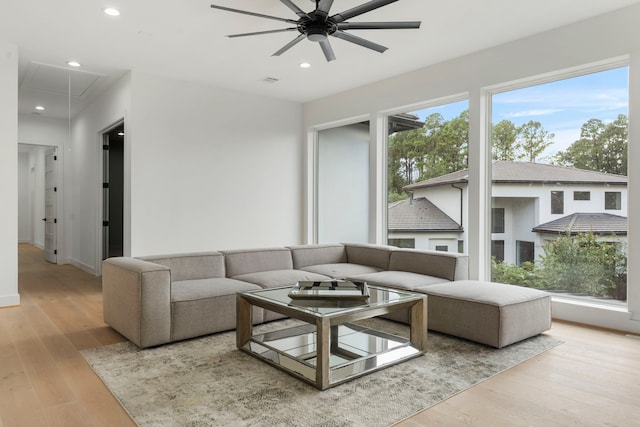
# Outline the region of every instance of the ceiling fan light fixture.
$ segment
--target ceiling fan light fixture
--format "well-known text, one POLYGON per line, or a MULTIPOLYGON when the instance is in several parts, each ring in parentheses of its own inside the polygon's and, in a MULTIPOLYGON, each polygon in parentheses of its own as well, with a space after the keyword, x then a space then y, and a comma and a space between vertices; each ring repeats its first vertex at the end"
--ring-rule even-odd
POLYGON ((36 105, 38 106, 35 106, 35 110, 42 111, 46 109, 42 106, 40 105, 36 105))
POLYGON ((325 28, 317 26, 310 26, 306 28, 306 36, 309 41, 316 42, 321 42, 327 40, 327 33, 325 28))
POLYGON ((300 68, 307 69, 311 67, 311 64, 308 62, 303 62, 299 64, 299 66, 300 68))

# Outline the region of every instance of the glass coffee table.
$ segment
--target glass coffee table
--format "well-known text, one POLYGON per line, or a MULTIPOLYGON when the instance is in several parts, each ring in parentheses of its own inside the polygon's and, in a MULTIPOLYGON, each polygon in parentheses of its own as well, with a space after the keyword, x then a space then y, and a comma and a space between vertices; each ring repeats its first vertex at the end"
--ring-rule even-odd
POLYGON ((427 295, 369 285, 369 298, 364 301, 330 300, 303 300, 293 299, 287 296, 292 286, 237 293, 237 347, 242 350, 286 372, 323 390, 352 379, 422 355, 425 347, 427 335, 427 295), (410 338, 404 338, 363 326, 350 323, 406 309, 410 312, 410 338), (253 305, 307 322, 301 325, 266 333, 253 335, 252 317, 253 305))

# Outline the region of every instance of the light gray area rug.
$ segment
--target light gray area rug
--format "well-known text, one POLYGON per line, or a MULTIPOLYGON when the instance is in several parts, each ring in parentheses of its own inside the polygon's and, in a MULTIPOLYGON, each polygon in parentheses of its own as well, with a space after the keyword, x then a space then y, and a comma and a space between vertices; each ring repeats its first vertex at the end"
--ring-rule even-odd
MULTIPOLYGON (((82 351, 84 357, 139 426, 306 426, 388 426, 470 387, 506 369, 558 345, 562 342, 544 334, 499 350, 452 337, 430 332, 425 355, 354 380, 325 391, 321 391, 264 363, 236 349, 234 331, 143 350, 128 342, 82 351)), ((372 318, 380 330, 406 336, 408 328, 404 325, 372 318)), ((253 331, 266 331, 296 324, 294 320, 284 320, 260 326, 253 331)))

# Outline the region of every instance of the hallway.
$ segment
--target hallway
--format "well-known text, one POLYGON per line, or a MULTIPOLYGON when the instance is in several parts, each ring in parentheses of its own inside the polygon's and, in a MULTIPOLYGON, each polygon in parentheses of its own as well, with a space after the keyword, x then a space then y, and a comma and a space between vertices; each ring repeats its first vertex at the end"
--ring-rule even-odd
POLYGON ((0 309, 0 426, 102 426, 109 427, 134 425, 126 413, 80 355, 79 350, 123 341, 123 337, 105 325, 102 318, 101 280, 70 265, 56 265, 45 262, 41 249, 25 244, 19 244, 19 291, 21 298, 21 306, 0 309))

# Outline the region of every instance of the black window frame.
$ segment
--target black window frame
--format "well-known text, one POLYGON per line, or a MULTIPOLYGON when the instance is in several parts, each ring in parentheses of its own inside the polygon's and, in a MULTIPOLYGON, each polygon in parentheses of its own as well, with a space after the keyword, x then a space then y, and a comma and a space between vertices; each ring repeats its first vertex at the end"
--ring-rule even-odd
POLYGON ((496 262, 504 262, 505 246, 505 241, 503 240, 492 240, 491 243, 491 256, 495 258, 496 262))
POLYGON ((607 210, 621 210, 622 208, 621 204, 622 198, 622 193, 618 191, 619 192, 605 192, 605 204, 604 209, 607 210), (613 196, 614 197, 613 202, 613 206, 615 207, 611 207, 611 196, 613 196))
POLYGON ((589 201, 591 200, 590 196, 591 192, 589 191, 574 191, 573 194, 573 200, 576 201, 589 201), (579 197, 577 196, 580 195, 579 197))
POLYGON ((505 233, 505 208, 492 208, 491 213, 491 233, 505 233))
POLYGON ((564 191, 560 190, 551 190, 551 214, 564 214, 564 191))

